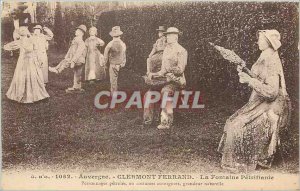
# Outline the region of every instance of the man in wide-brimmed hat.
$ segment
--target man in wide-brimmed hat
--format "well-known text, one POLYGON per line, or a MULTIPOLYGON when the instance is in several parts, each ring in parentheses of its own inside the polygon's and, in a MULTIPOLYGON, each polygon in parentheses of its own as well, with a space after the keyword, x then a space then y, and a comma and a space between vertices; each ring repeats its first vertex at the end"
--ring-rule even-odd
MULTIPOLYGON (((151 73, 149 72, 154 73, 160 71, 162 63, 162 58, 163 52, 165 48, 166 44, 166 38, 164 34, 165 30, 165 27, 163 26, 159 26, 158 29, 156 29, 158 32, 158 39, 153 46, 152 50, 147 59, 147 74, 151 73)), ((154 116, 154 106, 150 108, 144 108, 144 125, 147 126, 152 124, 154 116)), ((150 91, 153 90, 153 87, 150 87, 149 91, 145 94, 144 99, 146 102, 147 95, 149 92, 150 91)))
POLYGON ((120 37, 123 33, 120 28, 120 26, 115 26, 109 34, 113 37, 113 40, 108 43, 105 49, 104 54, 104 62, 107 67, 107 63, 109 63, 109 72, 111 87, 111 93, 112 93, 117 90, 118 86, 117 84, 119 72, 121 67, 124 67, 126 63, 126 46, 124 42, 122 41, 120 37))
POLYGON ((67 93, 79 93, 84 91, 82 88, 82 73, 83 67, 85 63, 86 53, 86 48, 85 44, 83 40, 83 35, 86 33, 87 29, 85 25, 81 25, 76 28, 75 35, 74 39, 73 39, 70 47, 64 59, 55 67, 49 67, 49 71, 56 73, 61 73, 64 69, 69 67, 74 69, 74 83, 72 87, 67 89, 66 90, 67 93))
POLYGON ((43 27, 40 25, 36 25, 32 28, 34 29, 33 37, 32 35, 33 39, 35 45, 34 48, 37 55, 39 61, 41 65, 43 74, 44 82, 45 84, 48 83, 48 58, 47 53, 48 45, 48 41, 52 40, 53 36, 53 34, 51 30, 47 27, 43 27))
MULTIPOLYGON (((166 77, 168 82, 161 90, 162 96, 166 93, 169 97, 173 97, 175 91, 179 91, 186 85, 186 81, 184 73, 187 62, 187 52, 178 42, 178 35, 181 34, 178 29, 174 27, 169 27, 165 33, 167 40, 167 44, 163 52, 161 71, 154 73, 149 73, 148 76, 151 80, 152 77, 166 77)), ((162 109, 161 116, 161 124, 156 128, 161 129, 168 129, 172 126, 173 122, 173 99, 167 99, 166 104, 162 109)))

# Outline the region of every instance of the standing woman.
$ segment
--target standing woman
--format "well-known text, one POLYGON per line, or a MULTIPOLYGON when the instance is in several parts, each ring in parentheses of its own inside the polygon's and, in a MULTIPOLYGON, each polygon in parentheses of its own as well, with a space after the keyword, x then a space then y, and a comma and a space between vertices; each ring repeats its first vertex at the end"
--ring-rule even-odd
POLYGON ((46 85, 48 82, 48 58, 47 54, 48 46, 48 41, 52 40, 53 36, 53 35, 52 31, 48 28, 46 27, 42 27, 41 25, 37 25, 33 28, 34 30, 34 32, 32 37, 34 41, 35 46, 34 48, 36 52, 39 62, 40 62, 43 74, 44 82, 46 85))
POLYGON ((249 102, 231 116, 226 122, 224 129, 224 133, 221 139, 218 150, 222 155, 221 166, 225 169, 235 172, 247 170, 255 170, 256 166, 270 168, 279 142, 279 130, 286 127, 288 123, 288 117, 290 110, 289 99, 286 88, 282 65, 277 50, 281 45, 279 32, 276 30, 260 30, 258 33, 258 44, 259 48, 262 52, 256 63, 252 67, 251 71, 257 77, 253 78, 241 71, 241 67, 238 67, 240 82, 245 83, 253 89, 249 102))
POLYGON ((103 56, 100 52, 97 47, 102 46, 104 46, 104 41, 97 37, 96 38, 97 33, 97 29, 96 27, 92 27, 89 29, 89 33, 90 37, 85 40, 85 43, 87 47, 87 52, 85 68, 85 80, 89 81, 96 80, 101 80, 105 79, 106 75, 105 71, 104 60, 103 56))
POLYGON ((14 75, 8 91, 6 94, 9 99, 16 101, 20 103, 32 103, 50 97, 46 90, 44 84, 43 74, 41 68, 41 66, 34 51, 34 44, 31 36, 29 31, 28 31, 27 27, 23 26, 19 28, 20 39, 7 44, 4 47, 4 49, 9 51, 13 50, 20 49, 20 53, 14 73, 14 75))

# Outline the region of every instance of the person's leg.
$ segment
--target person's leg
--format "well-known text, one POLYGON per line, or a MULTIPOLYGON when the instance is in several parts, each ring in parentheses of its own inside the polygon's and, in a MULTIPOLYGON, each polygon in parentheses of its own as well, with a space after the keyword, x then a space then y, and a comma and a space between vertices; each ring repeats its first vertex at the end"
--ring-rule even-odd
POLYGON ((143 122, 146 125, 151 125, 153 121, 154 115, 154 103, 152 103, 145 105, 146 100, 150 99, 152 98, 148 96, 150 96, 149 93, 152 90, 149 90, 145 93, 144 98, 144 107, 143 122))
POLYGON ((112 92, 117 91, 118 88, 117 83, 119 70, 118 70, 117 66, 111 65, 110 64, 109 73, 110 77, 111 89, 111 93, 114 93, 112 92))
POLYGON ((151 67, 151 59, 149 58, 147 58, 147 73, 148 73, 152 72, 151 67))
POLYGON ((53 67, 49 67, 49 71, 52 72, 56 73, 60 73, 65 69, 69 67, 70 67, 70 62, 65 59, 61 61, 57 66, 53 67))
POLYGON ((172 126, 173 122, 173 112, 172 101, 167 101, 166 107, 162 108, 161 115, 161 122, 159 126, 157 127, 160 129, 168 129, 172 126))
POLYGON ((76 89, 81 90, 82 88, 82 75, 83 65, 79 66, 75 66, 74 69, 74 77, 73 88, 76 89))
POLYGON ((109 67, 109 71, 110 85, 110 90, 112 94, 113 92, 113 86, 114 76, 113 67, 111 64, 109 67))
MULTIPOLYGON (((173 124, 173 103, 172 99, 167 98, 166 105, 162 107, 161 116, 161 122, 159 126, 158 125, 158 129, 169 129, 173 124)), ((168 97, 172 97, 173 96, 175 91, 175 87, 172 85, 167 85, 162 89, 161 94, 163 97, 165 93, 166 95, 167 93, 168 97)))
POLYGON ((89 55, 88 66, 88 77, 87 75, 88 80, 95 80, 96 76, 96 65, 95 67, 96 61, 96 54, 91 54, 89 55))
POLYGON ((70 66, 70 62, 66 60, 63 60, 55 67, 60 74, 64 69, 71 67, 70 66))

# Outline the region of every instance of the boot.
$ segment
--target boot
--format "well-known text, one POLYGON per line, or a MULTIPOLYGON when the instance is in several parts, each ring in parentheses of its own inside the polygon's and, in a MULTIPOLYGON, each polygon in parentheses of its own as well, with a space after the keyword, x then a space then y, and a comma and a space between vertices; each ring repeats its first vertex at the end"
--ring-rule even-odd
POLYGON ((161 115, 161 124, 156 128, 161 129, 167 129, 171 128, 173 121, 173 113, 170 113, 168 114, 164 112, 162 112, 161 115))

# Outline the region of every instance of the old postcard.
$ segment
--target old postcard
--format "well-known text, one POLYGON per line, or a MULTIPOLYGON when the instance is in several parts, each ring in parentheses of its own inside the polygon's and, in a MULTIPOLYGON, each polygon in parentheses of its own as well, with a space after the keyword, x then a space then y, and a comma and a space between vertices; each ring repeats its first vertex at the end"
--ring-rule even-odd
POLYGON ((299 1, 262 2, 210 1, 42 1, 6 1, 1 1, 1 145, 2 151, 1 190, 299 190, 299 1))

